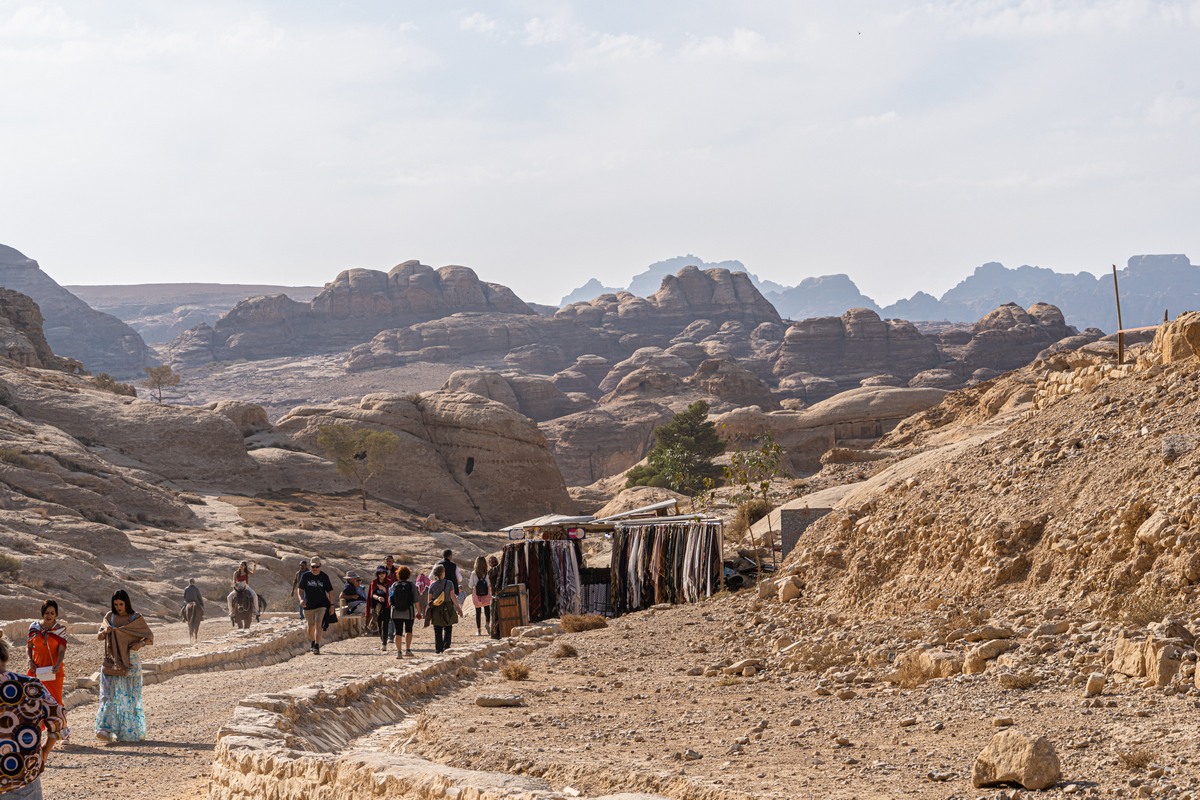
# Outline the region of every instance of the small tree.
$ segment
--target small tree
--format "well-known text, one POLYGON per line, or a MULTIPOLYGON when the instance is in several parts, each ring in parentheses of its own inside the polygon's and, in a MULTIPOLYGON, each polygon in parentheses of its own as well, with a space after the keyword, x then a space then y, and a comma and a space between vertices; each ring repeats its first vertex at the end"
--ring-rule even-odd
POLYGON ((335 463, 338 473, 355 482, 359 488, 363 511, 367 510, 367 485, 383 467, 389 457, 398 450, 399 436, 390 432, 357 427, 347 424, 333 424, 320 427, 316 442, 335 463))
MULTIPOLYGON (((769 514, 771 509, 770 490, 772 480, 782 474, 782 448, 769 433, 753 439, 753 447, 733 453, 724 472, 727 483, 740 487, 734 498, 741 508, 748 512, 755 506, 762 510, 768 518, 768 536, 763 540, 771 546, 774 561, 774 533, 770 525, 769 514)), ((751 541, 758 553, 758 544, 752 536, 751 541)), ((753 525, 758 519, 748 519, 748 524, 753 525)), ((759 569, 761 574, 761 560, 759 560, 759 569)))
POLYGON ((705 479, 716 479, 721 471, 713 465, 713 459, 724 451, 725 445, 717 434, 714 424, 707 419, 709 407, 705 401, 695 401, 683 412, 676 414, 672 421, 655 430, 656 445, 648 455, 647 464, 637 466, 629 471, 626 486, 659 486, 692 495, 705 489, 705 479))
POLYGON ((170 365, 160 365, 162 366, 149 367, 144 370, 147 376, 146 386, 154 391, 158 403, 163 403, 163 388, 178 386, 181 382, 181 376, 172 369, 170 365))

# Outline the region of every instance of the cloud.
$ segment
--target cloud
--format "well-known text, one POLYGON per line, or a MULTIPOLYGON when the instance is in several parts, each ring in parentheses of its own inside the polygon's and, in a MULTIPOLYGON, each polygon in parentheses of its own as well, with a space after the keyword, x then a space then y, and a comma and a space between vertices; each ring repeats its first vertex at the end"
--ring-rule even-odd
POLYGON ((10 37, 20 39, 69 39, 84 36, 88 31, 86 24, 68 15, 66 11, 59 6, 44 4, 21 6, 6 20, 0 23, 0 37, 10 37))
POLYGON ((888 111, 878 115, 862 116, 854 119, 851 124, 853 128, 864 129, 876 128, 894 123, 899 117, 895 111, 888 111))
POLYGON ((934 18, 943 20, 951 32, 959 35, 1004 38, 1039 38, 1111 31, 1128 31, 1142 21, 1170 16, 1171 5, 1162 6, 1142 0, 996 0, 960 0, 944 5, 928 5, 922 10, 934 18))
POLYGON ((628 34, 613 35, 605 34, 600 37, 599 42, 589 48, 588 52, 593 55, 616 60, 636 60, 650 58, 658 54, 663 46, 655 40, 628 34))
POLYGON ((467 31, 471 31, 490 36, 496 33, 498 25, 496 21, 490 18, 485 14, 481 12, 476 12, 461 19, 459 24, 461 29, 467 31))
POLYGON ((557 43, 566 41, 571 33, 568 26, 556 21, 533 17, 526 22, 524 30, 524 44, 532 46, 557 43))
POLYGON ((692 37, 680 50, 680 54, 684 59, 705 60, 768 61, 778 59, 785 55, 785 49, 769 43, 763 35, 755 31, 739 28, 728 38, 709 36, 701 38, 692 37))

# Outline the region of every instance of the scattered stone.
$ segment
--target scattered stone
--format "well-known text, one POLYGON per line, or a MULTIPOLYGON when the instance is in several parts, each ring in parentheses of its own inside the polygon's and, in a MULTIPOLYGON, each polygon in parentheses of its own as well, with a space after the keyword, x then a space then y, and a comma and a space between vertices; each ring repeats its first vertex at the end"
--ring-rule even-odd
POLYGON ((1101 694, 1105 686, 1105 676, 1101 673, 1093 673, 1088 677, 1085 692, 1085 697, 1095 697, 1101 694))
POLYGON ((481 695, 476 698, 476 705, 482 707, 519 707, 524 705, 524 700, 522 696, 518 695, 481 695))
POLYGON ((694 761, 699 760, 703 758, 702 754, 692 749, 687 749, 683 754, 683 759, 687 761, 694 761))

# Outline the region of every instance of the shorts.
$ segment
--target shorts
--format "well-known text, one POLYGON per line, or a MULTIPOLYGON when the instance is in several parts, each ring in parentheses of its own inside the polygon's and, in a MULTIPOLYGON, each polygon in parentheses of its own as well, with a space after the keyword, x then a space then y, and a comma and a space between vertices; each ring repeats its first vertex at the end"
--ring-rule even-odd
POLYGON ((323 621, 328 608, 325 606, 314 608, 304 608, 303 613, 305 620, 308 625, 320 625, 323 621))
POLYGON ((413 632, 414 620, 412 619, 393 618, 392 621, 395 631, 395 637, 399 638, 402 634, 407 633, 411 634, 413 632))

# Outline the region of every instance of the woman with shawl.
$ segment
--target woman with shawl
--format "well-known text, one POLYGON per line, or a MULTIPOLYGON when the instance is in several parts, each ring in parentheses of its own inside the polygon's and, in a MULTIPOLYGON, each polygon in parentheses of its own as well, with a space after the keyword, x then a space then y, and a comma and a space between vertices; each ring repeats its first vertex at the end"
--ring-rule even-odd
POLYGON ((127 592, 118 589, 111 599, 111 609, 101 624, 97 638, 105 643, 105 653, 101 672, 99 705, 96 722, 96 738, 102 741, 143 741, 146 737, 145 718, 142 703, 142 669, 138 652, 143 646, 153 643, 153 634, 142 616, 133 611, 127 592))
MULTIPOLYGON (((29 628, 27 638, 27 649, 30 665, 27 675, 41 681, 57 702, 61 705, 63 698, 64 672, 63 668, 67 643, 67 628, 58 618, 59 610, 56 600, 48 599, 41 606, 42 619, 32 623, 29 628)), ((61 735, 64 740, 69 736, 69 729, 65 725, 65 717, 61 735)))

